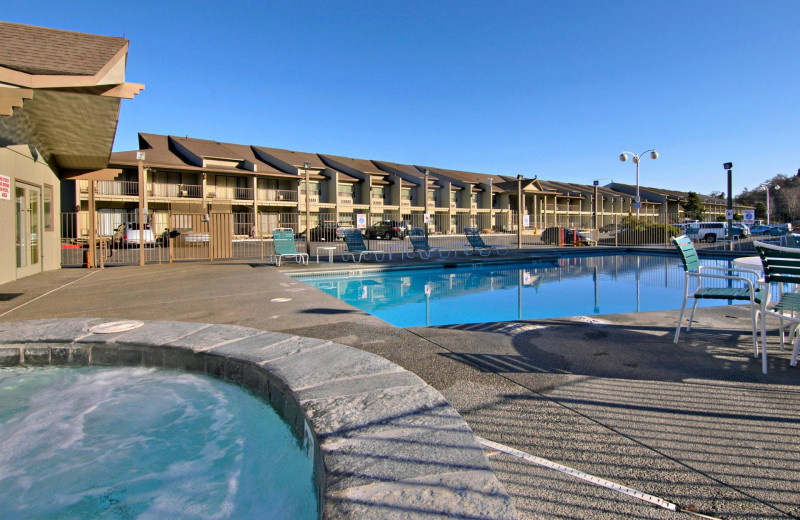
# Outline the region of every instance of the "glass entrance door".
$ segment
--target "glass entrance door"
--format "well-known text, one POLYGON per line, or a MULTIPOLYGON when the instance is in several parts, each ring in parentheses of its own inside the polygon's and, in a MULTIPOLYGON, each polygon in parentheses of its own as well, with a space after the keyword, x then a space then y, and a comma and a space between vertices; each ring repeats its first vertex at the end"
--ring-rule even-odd
POLYGON ((15 187, 16 213, 16 253, 17 277, 21 277, 36 273, 41 271, 41 233, 40 188, 23 184, 17 183, 15 187))

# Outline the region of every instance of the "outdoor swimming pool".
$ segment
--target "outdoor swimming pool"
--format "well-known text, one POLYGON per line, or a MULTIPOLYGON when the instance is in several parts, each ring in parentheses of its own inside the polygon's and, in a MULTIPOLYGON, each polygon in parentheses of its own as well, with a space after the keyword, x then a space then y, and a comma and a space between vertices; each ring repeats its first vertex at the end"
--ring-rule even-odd
POLYGON ((0 454, 0 510, 5 518, 182 518, 186 519, 317 518, 318 505, 314 488, 312 459, 272 407, 240 386, 200 374, 141 367, 17 367, 0 369, 0 434, 4 448, 0 454))
MULTIPOLYGON (((349 273, 319 276, 298 276, 297 279, 399 327, 428 326, 635 312, 678 309, 683 299, 684 272, 680 259, 673 255, 623 253, 565 257, 514 264, 467 264, 446 268, 387 270, 356 275, 349 273)), ((703 259, 703 265, 730 267, 731 259, 703 259)), ((725 304, 719 300, 715 302, 700 301, 700 306, 725 304)))

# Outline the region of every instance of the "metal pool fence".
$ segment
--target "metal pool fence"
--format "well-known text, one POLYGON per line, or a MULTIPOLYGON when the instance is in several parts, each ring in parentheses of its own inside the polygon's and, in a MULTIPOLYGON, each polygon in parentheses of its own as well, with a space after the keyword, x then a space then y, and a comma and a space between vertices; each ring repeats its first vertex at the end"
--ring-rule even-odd
MULTIPOLYGON (((303 213, 235 212, 196 214, 156 210, 146 214, 144 239, 138 239, 138 214, 136 210, 105 210, 94 213, 95 238, 90 240, 90 212, 61 213, 61 258, 63 266, 157 263, 193 260, 244 259, 268 260, 273 254, 272 233, 276 228, 292 229, 296 237, 298 250, 325 256, 332 250, 335 256, 346 250, 341 234, 361 221, 368 248, 394 253, 413 251, 407 235, 410 227, 420 227, 426 231, 431 246, 459 251, 467 245, 464 227, 476 226, 486 244, 526 248, 553 247, 620 247, 641 246, 671 249, 670 237, 686 231, 678 215, 626 216, 598 215, 596 220, 590 215, 541 215, 535 220, 530 214, 523 221, 522 231, 518 234, 518 216, 513 212, 474 214, 431 214, 427 220, 423 214, 383 213, 369 214, 313 213, 308 223, 303 213)), ((710 243, 695 241, 698 248, 722 250, 753 251, 752 241, 761 237, 735 237, 710 243)))

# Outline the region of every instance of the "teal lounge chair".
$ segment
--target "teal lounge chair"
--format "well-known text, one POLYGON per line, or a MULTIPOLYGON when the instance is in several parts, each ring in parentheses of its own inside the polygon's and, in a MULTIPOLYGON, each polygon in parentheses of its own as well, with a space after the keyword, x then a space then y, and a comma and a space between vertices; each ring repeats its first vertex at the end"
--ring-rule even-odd
POLYGON ((280 267, 281 261, 284 257, 295 259, 299 263, 308 264, 308 254, 297 252, 293 229, 275 229, 273 232, 274 253, 273 257, 276 265, 280 267))
POLYGON ((478 232, 477 227, 471 226, 464 227, 464 232, 469 243, 473 250, 469 254, 476 251, 482 256, 489 256, 494 250, 499 255, 507 255, 510 247, 506 245, 487 245, 483 240, 478 232))
POLYGON ((450 256, 451 251, 449 249, 445 249, 430 246, 426 237, 423 229, 418 227, 412 227, 409 231, 408 235, 414 250, 411 256, 415 253, 419 253, 420 258, 429 259, 432 253, 437 252, 441 258, 446 258, 450 256))
POLYGON ((785 236, 781 237, 781 245, 785 245, 786 247, 795 248, 800 248, 800 235, 792 233, 787 233, 785 236))
POLYGON ((685 286, 683 302, 674 337, 674 343, 678 342, 681 329, 683 316, 688 298, 694 298, 695 300, 687 326, 686 331, 690 331, 695 310, 700 299, 707 299, 724 301, 729 300, 749 302, 752 316, 752 328, 754 352, 754 357, 758 357, 757 330, 757 323, 762 301, 768 296, 765 288, 760 286, 756 290, 754 285, 762 274, 756 271, 747 269, 701 266, 693 241, 684 235, 671 238, 681 255, 685 272, 685 286), (704 284, 704 280, 724 280, 727 281, 714 288, 704 284), (691 278, 696 278, 696 288, 690 293, 691 278))
POLYGON ((364 256, 373 255, 376 261, 383 261, 384 252, 380 250, 372 250, 368 249, 364 242, 363 235, 359 229, 355 229, 353 230, 348 230, 344 236, 348 251, 342 253, 343 260, 347 261, 350 256, 354 262, 360 262, 364 256))
MULTIPOLYGON (((800 249, 792 247, 783 247, 757 241, 753 243, 761 258, 764 274, 764 286, 767 290, 772 283, 783 284, 792 284, 796 289, 800 283, 800 249)), ((782 350, 785 342, 784 331, 789 330, 790 337, 795 336, 794 346, 790 364, 796 367, 798 355, 800 351, 800 334, 796 331, 800 321, 800 293, 794 291, 788 292, 782 291, 779 300, 772 306, 768 296, 761 301, 761 311, 764 317, 769 316, 777 317, 780 321, 779 332, 782 350)), ((767 374, 766 320, 762 318, 761 323, 762 358, 762 373, 767 374)))

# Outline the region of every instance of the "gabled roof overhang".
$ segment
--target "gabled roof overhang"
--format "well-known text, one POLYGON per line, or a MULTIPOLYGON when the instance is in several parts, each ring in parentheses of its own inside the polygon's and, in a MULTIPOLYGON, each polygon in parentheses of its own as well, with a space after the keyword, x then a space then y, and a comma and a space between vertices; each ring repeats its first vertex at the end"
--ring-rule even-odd
MULTIPOLYGON (((35 149, 59 176, 62 170, 83 171, 101 170, 107 167, 118 122, 121 98, 131 99, 143 89, 144 85, 125 82, 124 77, 129 42, 119 38, 108 38, 108 44, 112 47, 109 60, 92 72, 59 71, 55 56, 51 57, 52 67, 46 70, 39 68, 28 70, 21 66, 13 69, 8 63, 17 64, 28 57, 14 55, 14 48, 4 54, 4 61, 0 68, 0 146, 27 145, 35 149)), ((2 23, 0 30, 4 38, 27 31, 36 33, 38 38, 52 34, 54 38, 62 37, 67 32, 2 23)), ((67 33, 79 40, 93 36, 77 33, 67 33)))

